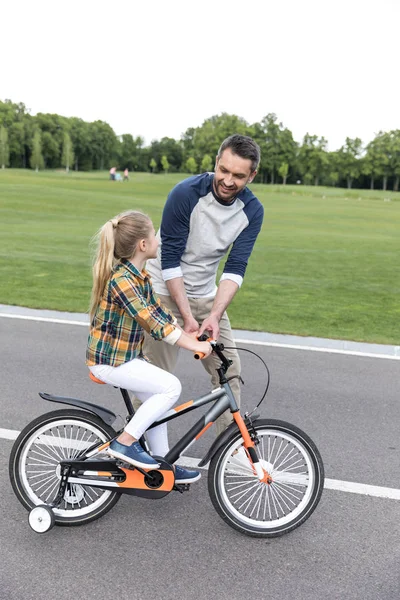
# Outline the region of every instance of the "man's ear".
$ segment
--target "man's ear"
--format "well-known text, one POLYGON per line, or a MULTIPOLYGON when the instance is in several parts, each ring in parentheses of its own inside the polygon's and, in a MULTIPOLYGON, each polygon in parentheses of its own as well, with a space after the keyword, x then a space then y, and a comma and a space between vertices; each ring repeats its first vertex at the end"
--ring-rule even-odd
POLYGON ((248 181, 249 184, 253 182, 254 178, 256 177, 257 171, 254 171, 250 176, 249 180, 248 181))

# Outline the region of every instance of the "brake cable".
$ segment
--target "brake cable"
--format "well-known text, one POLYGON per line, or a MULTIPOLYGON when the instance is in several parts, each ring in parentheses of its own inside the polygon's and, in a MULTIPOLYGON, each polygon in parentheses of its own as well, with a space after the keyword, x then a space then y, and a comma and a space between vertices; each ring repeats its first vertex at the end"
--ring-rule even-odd
MULTIPOLYGON (((244 351, 254 355, 262 362, 266 370, 268 375, 267 384, 263 395, 258 403, 252 411, 246 414, 249 416, 254 413, 254 412, 260 405, 263 401, 268 391, 270 383, 270 372, 267 365, 261 356, 252 351, 245 348, 233 347, 224 346, 224 349, 228 349, 244 351)), ((244 382, 240 375, 236 376, 233 376, 227 380, 238 377, 244 385, 244 382)))

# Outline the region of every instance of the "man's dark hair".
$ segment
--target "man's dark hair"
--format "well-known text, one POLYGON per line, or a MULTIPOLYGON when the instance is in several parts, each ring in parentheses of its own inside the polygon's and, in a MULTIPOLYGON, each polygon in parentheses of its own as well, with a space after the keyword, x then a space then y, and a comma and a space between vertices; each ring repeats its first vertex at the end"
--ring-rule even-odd
POLYGON ((260 160, 260 149, 258 145, 251 137, 238 134, 233 134, 223 141, 218 151, 217 157, 220 158, 224 150, 228 148, 235 154, 242 158, 252 160, 251 169, 252 172, 257 170, 260 160))

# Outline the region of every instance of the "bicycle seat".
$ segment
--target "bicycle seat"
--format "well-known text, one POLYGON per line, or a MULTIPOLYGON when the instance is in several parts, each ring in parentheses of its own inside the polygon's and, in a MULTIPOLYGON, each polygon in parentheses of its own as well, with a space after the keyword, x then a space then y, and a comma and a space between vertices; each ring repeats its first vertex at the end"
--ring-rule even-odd
POLYGON ((102 381, 94 376, 91 371, 89 371, 89 375, 90 379, 96 383, 100 384, 104 384, 106 383, 102 381))

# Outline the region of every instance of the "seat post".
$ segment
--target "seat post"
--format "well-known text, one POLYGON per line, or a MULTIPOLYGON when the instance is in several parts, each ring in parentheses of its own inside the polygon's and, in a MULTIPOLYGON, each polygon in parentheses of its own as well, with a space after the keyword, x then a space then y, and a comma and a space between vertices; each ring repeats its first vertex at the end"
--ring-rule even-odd
POLYGON ((121 393, 125 403, 129 416, 132 417, 135 413, 129 394, 127 390, 122 388, 120 388, 121 393))

